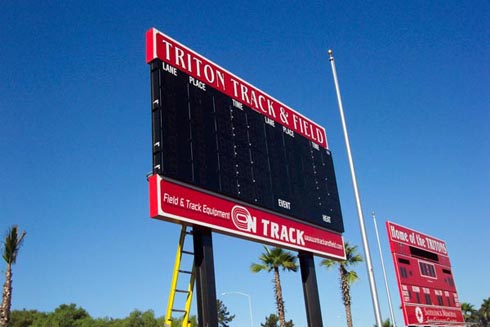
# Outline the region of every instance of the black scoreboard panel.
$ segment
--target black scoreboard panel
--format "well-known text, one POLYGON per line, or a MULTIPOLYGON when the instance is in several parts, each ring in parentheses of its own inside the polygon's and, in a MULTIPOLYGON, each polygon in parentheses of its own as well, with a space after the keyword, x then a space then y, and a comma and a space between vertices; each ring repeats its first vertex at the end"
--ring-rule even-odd
POLYGON ((158 174, 282 214, 327 229, 339 232, 344 231, 331 152, 286 128, 209 86, 192 81, 186 73, 176 70, 172 73, 164 69, 161 61, 155 59, 151 64, 153 149, 153 173, 158 174))

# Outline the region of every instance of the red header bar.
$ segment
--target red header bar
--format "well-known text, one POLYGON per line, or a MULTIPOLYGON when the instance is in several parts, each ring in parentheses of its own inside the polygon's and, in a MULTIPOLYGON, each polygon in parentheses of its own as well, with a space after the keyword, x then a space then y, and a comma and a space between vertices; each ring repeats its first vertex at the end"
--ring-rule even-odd
POLYGON ((421 233, 409 228, 394 224, 391 222, 387 221, 386 226, 388 230, 388 234, 390 238, 390 242, 396 242, 401 243, 419 248, 430 252, 434 252, 441 255, 448 256, 446 246, 446 242, 440 240, 431 236, 421 233))
POLYGON ((239 78, 206 58, 196 53, 190 49, 152 27, 146 34, 146 61, 148 63, 157 58, 185 73, 201 81, 253 109, 254 110, 288 128, 319 145, 328 149, 325 131, 322 127, 255 87, 239 78))
POLYGON ((446 244, 444 241, 435 238, 411 229, 395 224, 391 222, 386 222, 386 224, 389 236, 390 242, 396 242, 419 248, 430 252, 434 252, 441 255, 448 256, 446 244))
POLYGON ((194 224, 209 227, 215 231, 255 241, 262 242, 294 250, 304 250, 325 257, 345 260, 345 253, 343 239, 341 235, 282 217, 245 205, 236 203, 232 201, 180 185, 163 179, 158 175, 154 175, 149 178, 150 206, 150 217, 158 219, 189 224, 194 224))

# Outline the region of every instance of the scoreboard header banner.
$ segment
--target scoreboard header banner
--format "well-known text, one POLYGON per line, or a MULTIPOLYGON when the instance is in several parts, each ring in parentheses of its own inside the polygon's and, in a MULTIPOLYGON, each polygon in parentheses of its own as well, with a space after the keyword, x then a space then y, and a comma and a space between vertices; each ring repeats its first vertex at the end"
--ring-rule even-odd
POLYGON ((406 245, 415 247, 426 251, 433 252, 444 256, 448 256, 446 245, 447 244, 443 241, 411 229, 395 224, 391 222, 387 222, 388 234, 389 234, 390 244, 394 243, 402 243, 406 245))
POLYGON ((336 233, 319 229, 307 224, 290 220, 263 210, 215 196, 187 186, 166 180, 158 175, 154 175, 149 178, 150 210, 150 216, 157 219, 179 222, 184 222, 191 225, 195 224, 209 227, 216 231, 242 238, 271 244, 298 251, 308 251, 324 257, 345 260, 345 253, 342 236, 336 233))
POLYGON ((325 129, 257 88, 234 75, 226 70, 164 34, 154 28, 150 28, 146 34, 146 60, 148 64, 155 59, 159 59, 164 62, 186 73, 187 74, 225 94, 265 116, 288 128, 311 141, 325 148, 328 148, 325 129))

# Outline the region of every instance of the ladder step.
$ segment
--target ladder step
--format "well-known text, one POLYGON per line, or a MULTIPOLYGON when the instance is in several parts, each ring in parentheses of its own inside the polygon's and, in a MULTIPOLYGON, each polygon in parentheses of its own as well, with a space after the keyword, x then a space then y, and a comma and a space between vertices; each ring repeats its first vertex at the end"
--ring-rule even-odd
POLYGON ((172 309, 173 312, 177 312, 186 313, 186 310, 178 309, 172 309))
POLYGON ((194 255, 194 252, 190 251, 182 250, 182 253, 192 255, 194 255))
POLYGON ((180 270, 178 271, 181 273, 192 274, 192 271, 180 270))
POLYGON ((190 291, 186 290, 175 289, 176 292, 183 293, 190 293, 188 292, 190 291))

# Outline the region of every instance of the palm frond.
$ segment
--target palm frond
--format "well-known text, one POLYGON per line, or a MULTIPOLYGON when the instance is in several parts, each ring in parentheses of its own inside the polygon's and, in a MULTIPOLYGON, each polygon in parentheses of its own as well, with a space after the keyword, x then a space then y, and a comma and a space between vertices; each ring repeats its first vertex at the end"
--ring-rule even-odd
POLYGON ((321 266, 325 266, 325 267, 329 268, 333 267, 338 264, 337 262, 330 259, 323 259, 320 263, 321 266))
POLYGON ((13 225, 9 230, 5 238, 4 243, 4 251, 2 256, 4 260, 5 260, 7 264, 15 264, 18 252, 21 246, 26 233, 24 230, 19 237, 18 232, 18 225, 13 225))
POLYGON ((267 266, 255 263, 252 263, 250 267, 250 268, 252 272, 257 273, 263 270, 267 270, 268 272, 268 270, 267 266))

